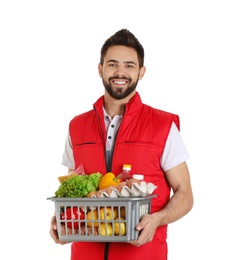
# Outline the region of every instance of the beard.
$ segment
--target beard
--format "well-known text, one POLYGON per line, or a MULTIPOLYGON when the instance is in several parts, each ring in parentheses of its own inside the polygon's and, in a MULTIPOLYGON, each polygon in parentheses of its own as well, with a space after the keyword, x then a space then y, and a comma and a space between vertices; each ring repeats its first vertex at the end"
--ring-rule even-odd
POLYGON ((130 95, 136 88, 138 83, 138 79, 133 83, 131 84, 125 89, 123 87, 119 88, 120 87, 113 88, 111 84, 111 81, 115 79, 124 79, 129 81, 129 84, 131 81, 131 79, 122 77, 121 78, 117 77, 112 77, 114 78, 109 78, 109 82, 106 82, 103 77, 102 80, 103 84, 105 88, 105 89, 112 98, 119 100, 123 99, 130 95))

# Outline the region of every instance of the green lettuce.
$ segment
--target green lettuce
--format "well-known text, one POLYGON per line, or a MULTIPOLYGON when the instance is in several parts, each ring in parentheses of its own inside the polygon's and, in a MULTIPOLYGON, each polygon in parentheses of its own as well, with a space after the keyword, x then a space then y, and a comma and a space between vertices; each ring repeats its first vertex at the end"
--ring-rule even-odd
POLYGON ((89 193, 98 189, 100 178, 101 180, 102 174, 98 172, 97 173, 93 173, 88 175, 75 175, 63 181, 61 185, 59 187, 55 194, 58 197, 67 197, 71 198, 86 197, 89 193))

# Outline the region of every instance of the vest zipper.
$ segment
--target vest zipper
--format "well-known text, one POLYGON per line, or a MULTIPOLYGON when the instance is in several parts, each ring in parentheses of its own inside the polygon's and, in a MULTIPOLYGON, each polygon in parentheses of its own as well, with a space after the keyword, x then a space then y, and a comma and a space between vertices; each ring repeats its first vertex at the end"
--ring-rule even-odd
POLYGON ((108 260, 108 256, 109 248, 110 243, 109 242, 105 242, 105 246, 104 255, 104 260, 108 260))

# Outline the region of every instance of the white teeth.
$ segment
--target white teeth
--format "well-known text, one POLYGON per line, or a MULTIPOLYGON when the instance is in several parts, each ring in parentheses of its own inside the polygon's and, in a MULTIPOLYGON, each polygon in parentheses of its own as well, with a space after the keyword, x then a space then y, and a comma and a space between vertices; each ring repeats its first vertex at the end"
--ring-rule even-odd
POLYGON ((115 84, 126 84, 126 82, 124 81, 114 81, 115 84))

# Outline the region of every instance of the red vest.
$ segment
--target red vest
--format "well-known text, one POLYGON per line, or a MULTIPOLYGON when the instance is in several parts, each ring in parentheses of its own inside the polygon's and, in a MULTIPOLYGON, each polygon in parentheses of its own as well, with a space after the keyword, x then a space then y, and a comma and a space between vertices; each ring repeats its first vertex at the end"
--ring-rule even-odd
MULTIPOLYGON (((132 173, 136 173, 143 174, 145 182, 151 182, 157 186, 154 192, 158 196, 152 200, 152 213, 159 210, 168 202, 170 195, 170 189, 167 183, 160 165, 160 161, 172 122, 174 121, 179 130, 179 116, 153 108, 142 103, 139 94, 138 93, 126 104, 124 113, 120 127, 117 134, 112 161, 112 172, 116 175, 120 173, 124 163, 132 165, 132 173)), ((82 164, 86 173, 100 172, 105 175, 106 171, 105 149, 106 141, 106 135, 103 110, 104 98, 103 96, 98 99, 94 105, 94 109, 75 117, 70 123, 70 134, 72 142, 75 164, 75 168, 82 164)), ((167 225, 157 228, 153 241, 137 248, 127 243, 110 243, 109 249, 108 260, 151 259, 159 259, 163 260, 167 259, 167 245, 166 241, 167 235, 167 225)), ((104 260, 104 243, 76 242, 72 244, 72 255, 71 260, 77 260, 84 255, 88 255, 89 259, 104 260)))

